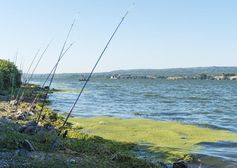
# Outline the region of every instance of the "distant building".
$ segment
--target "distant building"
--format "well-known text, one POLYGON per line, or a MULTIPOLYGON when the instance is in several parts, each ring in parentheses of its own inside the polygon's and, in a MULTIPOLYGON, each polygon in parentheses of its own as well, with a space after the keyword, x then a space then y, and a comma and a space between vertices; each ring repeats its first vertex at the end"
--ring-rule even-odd
POLYGON ((182 77, 176 76, 178 77, 168 77, 167 80, 182 80, 186 78, 182 77))
POLYGON ((228 79, 233 80, 237 80, 237 76, 232 76, 228 79))
POLYGON ((146 76, 146 79, 157 79, 157 77, 153 76, 146 76))
POLYGON ((223 74, 219 76, 215 76, 214 79, 219 80, 226 80, 227 79, 227 75, 223 74))

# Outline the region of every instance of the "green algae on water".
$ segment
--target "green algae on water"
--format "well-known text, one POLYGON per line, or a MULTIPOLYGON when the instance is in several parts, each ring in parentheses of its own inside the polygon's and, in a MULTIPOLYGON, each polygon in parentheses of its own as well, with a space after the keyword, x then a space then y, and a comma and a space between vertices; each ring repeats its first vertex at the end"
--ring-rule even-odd
POLYGON ((124 119, 108 117, 93 117, 91 118, 71 118, 70 120, 74 125, 74 127, 79 127, 81 132, 88 134, 102 137, 106 139, 121 142, 133 143, 145 148, 150 152, 156 153, 159 159, 163 159, 163 161, 170 162, 180 158, 190 160, 188 154, 203 148, 197 144, 204 142, 232 141, 237 141, 237 134, 234 134, 227 131, 208 129, 210 128, 203 128, 191 125, 183 124, 175 122, 171 122, 157 121, 145 119, 124 119))
POLYGON ((51 92, 69 92, 78 93, 82 90, 78 89, 53 89, 55 88, 51 89, 51 92))

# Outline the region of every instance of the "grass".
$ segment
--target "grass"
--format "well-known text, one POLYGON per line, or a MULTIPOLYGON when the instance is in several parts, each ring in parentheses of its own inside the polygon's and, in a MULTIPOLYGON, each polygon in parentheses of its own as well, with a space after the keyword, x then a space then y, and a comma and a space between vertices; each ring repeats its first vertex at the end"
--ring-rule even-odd
POLYGON ((237 141, 237 135, 226 131, 216 130, 211 129, 207 128, 201 128, 196 126, 183 124, 175 122, 167 122, 157 121, 145 119, 123 119, 108 117, 95 117, 93 118, 71 118, 70 121, 75 128, 80 128, 80 132, 82 132, 90 135, 94 135, 102 137, 108 140, 137 144, 146 148, 147 150, 156 154, 157 158, 168 163, 172 162, 178 158, 182 158, 188 160, 192 159, 187 155, 194 151, 203 148, 197 144, 204 142, 231 141, 237 141))
MULTIPOLYGON (((15 150, 21 148, 21 143, 26 139, 32 143, 36 150, 36 152, 32 152, 24 156, 14 156, 15 161, 21 157, 20 161, 11 166, 15 167, 19 166, 23 164, 22 160, 28 163, 28 167, 83 167, 96 167, 100 168, 109 167, 142 167, 146 168, 151 167, 159 167, 158 165, 154 165, 138 159, 129 152, 133 146, 133 144, 116 142, 104 139, 96 136, 92 136, 85 134, 80 133, 76 130, 70 128, 68 138, 59 137, 60 144, 55 150, 51 150, 51 147, 57 138, 57 134, 53 131, 49 132, 40 132, 33 135, 23 134, 11 129, 7 130, 0 132, 1 136, 0 141, 0 152, 2 149, 15 150)), ((12 128, 9 124, 7 127, 12 128)))
MULTIPOLYGON (((161 165, 156 165, 137 158, 131 151, 134 148, 135 144, 104 139, 100 137, 79 132, 81 128, 68 126, 66 129, 68 133, 67 137, 58 136, 58 129, 40 131, 33 134, 20 133, 19 130, 20 126, 28 122, 26 121, 7 122, 7 120, 0 118, 0 156, 4 156, 0 160, 1 161, 7 162, 10 167, 76 167, 83 167, 87 168, 94 167, 102 168, 106 167, 127 168, 133 167, 140 168, 159 168, 161 165), (23 148, 22 143, 27 139, 33 145, 36 151, 21 155, 17 155, 16 151, 23 148), (57 141, 59 142, 53 150, 52 145, 57 141), (12 153, 11 157, 7 158, 5 153, 12 153)), ((42 126, 49 123, 49 122, 58 128, 62 125, 62 118, 48 108, 44 108, 43 114, 45 117, 45 121, 41 121, 42 126)), ((34 116, 28 120, 35 120, 37 116, 34 116)), ((26 109, 27 103, 22 104, 26 109)), ((38 105, 36 109, 40 108, 38 105)))
MULTIPOLYGON (((4 149, 16 151, 15 150, 22 148, 22 142, 26 139, 32 143, 37 151, 28 156, 19 158, 16 154, 15 159, 20 161, 11 166, 17 167, 17 164, 21 165, 21 160, 28 164, 28 168, 34 165, 43 165, 51 167, 75 167, 79 166, 84 167, 142 167, 160 167, 159 163, 153 165, 150 161, 163 162, 171 164, 178 159, 183 159, 188 161, 192 161, 191 152, 202 148, 198 144, 202 142, 233 141, 237 141, 237 135, 226 131, 216 130, 205 128, 174 122, 164 122, 145 119, 124 119, 108 117, 93 117, 91 118, 70 118, 69 123, 65 129, 68 130, 67 138, 57 137, 58 131, 57 130, 38 132, 32 135, 21 133, 18 132, 19 127, 28 121, 22 121, 12 122, 3 124, 0 119, 0 151, 4 149), (57 138, 60 144, 53 150, 50 148, 57 138), (137 155, 148 160, 149 161, 142 160, 137 158, 137 155)), ((43 126, 50 122, 58 129, 62 124, 63 120, 62 116, 58 115, 48 108, 45 108, 43 112, 45 120, 40 122, 43 126)), ((20 109, 27 109, 28 103, 23 103, 20 109)), ((37 116, 33 116, 28 120, 35 120, 37 116)), ((38 104, 36 109, 41 109, 38 104)))

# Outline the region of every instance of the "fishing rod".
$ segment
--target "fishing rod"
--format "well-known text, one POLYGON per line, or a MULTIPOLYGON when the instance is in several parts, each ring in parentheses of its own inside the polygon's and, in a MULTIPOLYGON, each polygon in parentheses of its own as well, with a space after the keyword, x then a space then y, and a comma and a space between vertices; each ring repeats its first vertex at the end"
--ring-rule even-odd
POLYGON ((38 124, 41 117, 46 101, 49 91, 55 75, 56 71, 60 61, 65 49, 65 47, 68 41, 68 39, 70 35, 76 21, 76 18, 75 18, 72 23, 70 27, 67 35, 61 50, 56 64, 54 69, 52 73, 52 77, 50 79, 48 87, 45 94, 44 93, 43 103, 40 111, 38 117, 37 122, 38 124))
MULTIPOLYGON (((49 74, 48 74, 46 79, 42 85, 41 88, 44 88, 46 84, 53 72, 56 67, 57 63, 61 61, 61 60, 67 52, 73 45, 75 43, 71 43, 68 47, 64 52, 60 58, 51 70, 49 74)), ((39 92, 35 97, 30 106, 30 110, 31 108, 32 110, 33 104, 35 104, 35 103, 38 99, 40 95, 39 92)))
MULTIPOLYGON (((40 57, 37 62, 31 74, 26 83, 27 86, 30 82, 38 66, 42 59, 49 47, 52 42, 52 39, 47 45, 46 47, 40 56, 40 57)), ((22 93, 20 97, 20 101, 23 100, 25 92, 25 88, 24 87, 22 93)))
POLYGON ((41 49, 39 48, 34 56, 33 60, 32 60, 30 65, 28 69, 27 70, 25 78, 25 85, 27 83, 28 79, 29 73, 32 67, 34 62, 38 55, 41 49))
POLYGON ((49 78, 52 74, 53 73, 55 68, 56 68, 57 65, 61 60, 67 52, 74 44, 75 43, 71 43, 68 47, 64 52, 60 58, 56 63, 53 68, 52 68, 45 81, 42 86, 43 87, 44 87, 49 78))
MULTIPOLYGON (((39 48, 34 56, 33 60, 32 60, 30 65, 28 69, 24 78, 26 78, 22 80, 24 80, 23 86, 26 85, 26 84, 28 80, 28 78, 29 72, 34 62, 40 51, 40 48, 39 48)), ((21 92, 22 86, 18 91, 16 98, 16 100, 18 100, 20 92, 21 92)))
MULTIPOLYGON (((21 61, 21 63, 19 69, 20 74, 23 74, 24 72, 24 61, 22 56, 21 61)), ((21 81, 20 86, 17 90, 16 99, 17 100, 19 95, 22 88, 22 83, 21 81)))
POLYGON ((11 95, 10 102, 15 99, 13 98, 15 97, 14 94, 14 88, 15 78, 16 74, 15 76, 16 70, 14 67, 15 66, 16 66, 17 59, 18 55, 18 51, 17 50, 13 63, 14 63, 13 70, 13 72, 11 76, 12 80, 11 78, 11 86, 12 84, 11 89, 11 95))
POLYGON ((47 45, 45 49, 41 55, 39 59, 32 72, 29 78, 28 79, 27 84, 28 82, 28 85, 31 80, 36 70, 44 55, 48 49, 52 42, 52 39, 47 45))
POLYGON ((22 73, 24 68, 24 64, 25 62, 23 56, 21 59, 20 68, 19 68, 22 73))
POLYGON ((105 47, 102 51, 102 52, 99 57, 97 61, 91 71, 82 88, 75 101, 68 114, 64 122, 62 127, 60 128, 63 128, 67 122, 67 121, 75 107, 85 88, 93 73, 98 64, 105 52, 114 36, 118 30, 120 26, 121 25, 128 14, 128 10, 122 18, 115 30, 108 41, 105 47))

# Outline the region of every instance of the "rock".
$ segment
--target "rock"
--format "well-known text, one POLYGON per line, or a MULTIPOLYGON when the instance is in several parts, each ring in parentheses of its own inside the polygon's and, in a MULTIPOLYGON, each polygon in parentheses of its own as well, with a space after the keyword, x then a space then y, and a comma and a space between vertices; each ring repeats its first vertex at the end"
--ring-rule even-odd
POLYGON ((173 164, 173 168, 188 168, 187 163, 185 162, 186 161, 180 160, 174 163, 173 164))
POLYGON ((37 122, 35 121, 31 121, 27 123, 26 126, 37 126, 37 122))
POLYGON ((14 118, 18 120, 26 120, 28 116, 33 115, 35 114, 28 112, 23 111, 25 112, 18 111, 18 112, 12 115, 12 118, 14 118))
POLYGON ((43 127, 44 126, 43 123, 39 122, 38 121, 38 126, 43 127))
POLYGON ((53 130, 54 128, 54 126, 50 123, 48 123, 44 125, 44 128, 48 130, 53 130))
POLYGON ((23 109, 17 109, 17 114, 19 114, 23 113, 22 110, 23 109))
POLYGON ((31 135, 37 132, 37 129, 40 128, 37 124, 37 122, 35 121, 31 121, 29 122, 25 125, 19 128, 21 129, 17 130, 21 133, 31 134, 31 135))
POLYGON ((27 118, 23 115, 19 115, 15 117, 17 118, 15 119, 20 120, 25 120, 27 118))
POLYGON ((72 164, 76 164, 76 160, 75 159, 71 159, 68 161, 72 164))
POLYGON ((31 135, 35 133, 36 133, 37 126, 28 126, 22 131, 27 134, 31 134, 31 135))
POLYGON ((36 104, 32 104, 29 108, 28 106, 28 109, 26 110, 31 111, 33 112, 35 110, 36 106, 36 104))
POLYGON ((11 100, 10 103, 11 106, 16 106, 18 102, 17 100, 11 100))
POLYGON ((19 132, 22 133, 25 131, 26 127, 27 126, 23 126, 19 128, 19 132))
POLYGON ((11 119, 24 120, 26 119, 26 112, 24 112, 18 111, 17 113, 13 113, 10 117, 11 119))
POLYGON ((74 159, 69 159, 66 161, 67 167, 75 167, 75 166, 77 163, 78 162, 74 159))
POLYGON ((49 119, 53 121, 56 121, 57 119, 57 115, 58 114, 54 113, 53 114, 49 116, 49 119))
POLYGON ((20 128, 18 131, 21 133, 29 134, 32 135, 37 132, 38 127, 37 124, 31 123, 30 124, 28 123, 29 124, 21 127, 20 128))
POLYGON ((31 144, 29 140, 25 139, 23 143, 22 142, 22 147, 28 151, 35 151, 35 149, 32 144, 31 144))
POLYGON ((42 161, 46 159, 47 155, 47 154, 43 152, 36 151, 34 152, 30 152, 29 155, 30 158, 42 161))
POLYGON ((30 111, 29 113, 28 111, 28 115, 31 116, 36 115, 34 113, 30 111))

